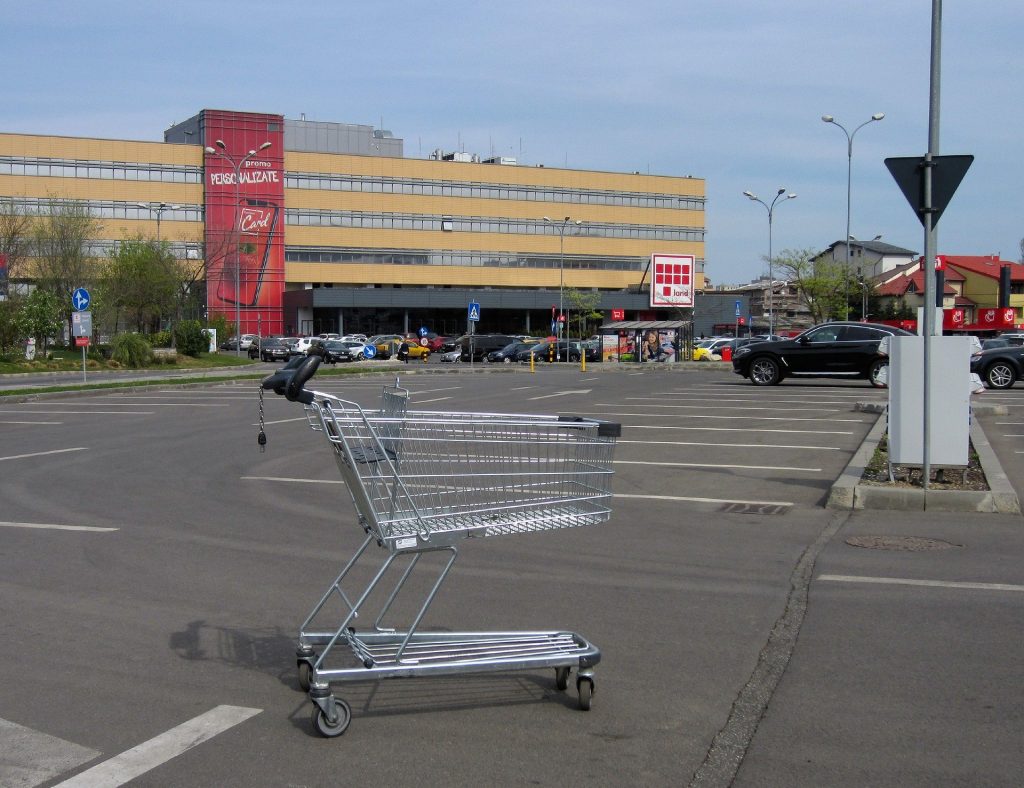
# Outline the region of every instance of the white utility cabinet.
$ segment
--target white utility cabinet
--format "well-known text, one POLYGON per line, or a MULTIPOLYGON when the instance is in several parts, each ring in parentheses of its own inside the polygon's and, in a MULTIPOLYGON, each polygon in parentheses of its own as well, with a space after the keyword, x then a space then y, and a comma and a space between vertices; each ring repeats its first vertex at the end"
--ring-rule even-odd
MULTIPOLYGON (((967 466, 969 457, 970 399, 971 392, 970 359, 973 347, 973 338, 964 336, 932 336, 931 341, 929 439, 929 466, 967 466)), ((890 341, 888 426, 889 430, 889 463, 896 465, 923 465, 924 405, 924 336, 893 336, 890 341)))

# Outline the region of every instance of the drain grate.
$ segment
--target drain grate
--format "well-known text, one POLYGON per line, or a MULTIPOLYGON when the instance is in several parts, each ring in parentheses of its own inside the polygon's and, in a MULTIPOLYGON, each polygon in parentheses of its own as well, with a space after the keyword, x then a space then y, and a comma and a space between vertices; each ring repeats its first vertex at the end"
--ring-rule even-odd
POLYGON ((859 548, 916 552, 921 551, 931 551, 946 550, 963 546, 963 545, 937 539, 909 536, 858 536, 845 539, 846 544, 859 548))
POLYGON ((778 515, 786 513, 792 507, 782 504, 766 504, 744 503, 737 502, 725 504, 719 511, 725 513, 749 514, 760 515, 778 515))

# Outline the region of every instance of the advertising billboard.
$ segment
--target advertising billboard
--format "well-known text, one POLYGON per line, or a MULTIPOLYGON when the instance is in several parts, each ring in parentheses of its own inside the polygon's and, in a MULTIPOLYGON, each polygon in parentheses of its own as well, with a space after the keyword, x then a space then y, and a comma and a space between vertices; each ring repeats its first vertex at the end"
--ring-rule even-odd
POLYGON ((651 262, 651 274, 650 307, 692 307, 694 302, 694 271, 695 257, 690 255, 653 254, 651 262))
POLYGON ((205 153, 204 162, 206 225, 207 309, 210 316, 221 315, 233 326, 237 320, 239 333, 283 334, 284 250, 284 121, 281 115, 206 110, 202 116, 205 153))

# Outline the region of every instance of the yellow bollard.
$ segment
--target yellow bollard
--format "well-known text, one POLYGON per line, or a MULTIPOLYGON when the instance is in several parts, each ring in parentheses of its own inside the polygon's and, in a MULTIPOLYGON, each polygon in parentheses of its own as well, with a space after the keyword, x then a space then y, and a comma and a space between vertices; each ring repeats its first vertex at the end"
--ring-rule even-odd
POLYGON ((530 372, 533 373, 535 372, 534 363, 534 354, 531 350, 530 357, 530 372))
POLYGON ((586 373, 586 365, 585 350, 581 348, 581 371, 586 373))

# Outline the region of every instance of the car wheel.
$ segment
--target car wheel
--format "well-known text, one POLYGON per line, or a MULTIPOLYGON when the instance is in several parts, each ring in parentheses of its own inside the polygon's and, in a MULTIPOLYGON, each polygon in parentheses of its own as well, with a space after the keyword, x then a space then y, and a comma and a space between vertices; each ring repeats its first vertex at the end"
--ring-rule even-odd
POLYGON ((985 371, 984 380, 988 387, 994 389, 1004 389, 1012 387, 1016 379, 1016 374, 1014 369, 1007 361, 996 361, 989 366, 985 371))
POLYGON ((757 386, 765 386, 778 384, 781 379, 780 369, 778 363, 772 358, 766 356, 762 356, 752 360, 749 369, 749 377, 752 383, 757 386))
POLYGON ((880 359, 872 363, 869 369, 868 377, 871 385, 877 388, 887 388, 888 360, 880 359))

